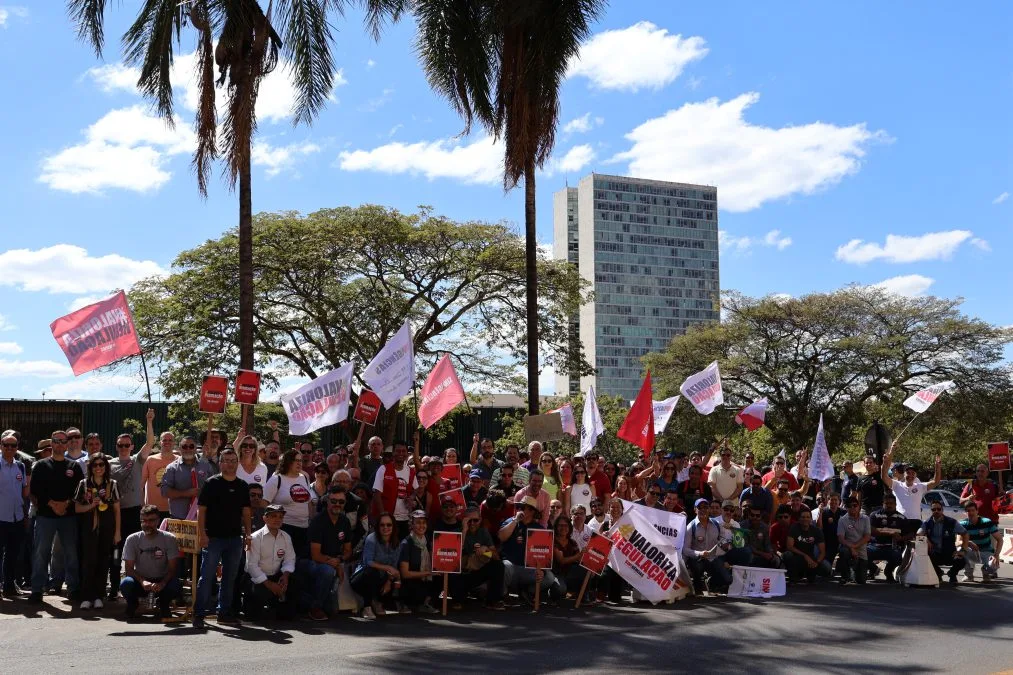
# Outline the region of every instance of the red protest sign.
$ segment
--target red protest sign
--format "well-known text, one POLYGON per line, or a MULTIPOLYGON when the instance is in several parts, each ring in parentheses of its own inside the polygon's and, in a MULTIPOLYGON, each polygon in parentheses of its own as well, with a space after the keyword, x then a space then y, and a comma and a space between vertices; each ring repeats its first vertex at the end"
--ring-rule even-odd
POLYGON ((988 444, 988 451, 989 467, 990 471, 1011 471, 1011 464, 1010 451, 1008 442, 993 442, 988 444))
POLYGON ((546 569, 551 568, 552 564, 553 539, 554 535, 551 530, 539 529, 527 529, 525 556, 525 567, 535 569, 546 569))
POLYGON ((227 404, 228 382, 228 378, 224 376, 214 375, 209 375, 204 377, 200 392, 199 401, 199 411, 203 413, 212 414, 224 414, 227 404))
POLYGON ((114 296, 82 308, 55 320, 50 325, 52 333, 68 360, 74 375, 79 375, 141 352, 125 293, 121 291, 114 296))
POLYGON ((462 490, 458 488, 439 493, 438 498, 441 505, 444 500, 449 497, 451 499, 457 504, 460 509, 463 509, 467 506, 463 496, 462 490))
POLYGON ((441 475, 441 478, 447 480, 452 489, 459 489, 463 485, 461 468, 459 464, 448 464, 443 467, 441 475))
POLYGON ((599 576, 603 574, 607 565, 613 544, 610 539, 598 533, 594 533, 588 543, 584 550, 580 561, 580 565, 594 574, 599 576))
POLYGON ((380 410, 381 402, 379 398, 373 391, 363 389, 359 396, 356 407, 353 413, 353 419, 370 426, 375 425, 380 410))
POLYGON ((437 531, 433 533, 432 556, 432 572, 456 574, 461 573, 463 538, 463 533, 457 532, 447 532, 437 531))
POLYGON ((261 384, 261 373, 255 371, 239 369, 237 373, 236 380, 236 388, 234 394, 235 403, 247 404, 254 405, 258 403, 261 384))

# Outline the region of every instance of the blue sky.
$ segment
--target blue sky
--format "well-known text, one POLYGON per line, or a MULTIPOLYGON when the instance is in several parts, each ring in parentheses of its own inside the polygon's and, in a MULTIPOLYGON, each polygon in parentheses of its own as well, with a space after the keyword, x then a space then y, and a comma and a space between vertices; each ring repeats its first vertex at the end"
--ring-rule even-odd
MULTIPOLYGON (((1008 294, 1013 278, 1007 259, 1013 243, 1013 133, 1009 117, 1013 96, 1013 58, 1005 33, 1013 21, 1013 6, 999 2, 977 4, 972 12, 937 4, 857 3, 778 5, 775 11, 754 3, 684 3, 614 0, 564 85, 556 154, 539 178, 538 229, 542 242, 551 242, 551 193, 593 171, 717 185, 720 211, 722 287, 756 295, 832 290, 848 283, 884 284, 898 293, 965 297, 964 311, 1000 325, 1013 324, 1008 294)), ((103 61, 77 40, 59 1, 0 0, 0 62, 12 65, 0 71, 3 207, 0 224, 0 398, 130 398, 134 390, 129 374, 73 377, 47 326, 53 319, 113 289, 166 269, 176 253, 217 235, 236 222, 236 198, 217 177, 205 202, 198 197, 188 162, 192 145, 186 57, 177 74, 180 124, 172 131, 153 119, 131 85, 137 77, 121 64, 117 41, 136 10, 136 2, 111 3, 103 61)), ((461 139, 462 121, 427 87, 412 50, 413 26, 408 22, 388 29, 378 44, 366 37, 354 11, 338 22, 336 64, 341 70, 332 100, 311 128, 291 126, 291 91, 282 72, 263 85, 254 173, 254 211, 300 210, 375 202, 407 210, 424 203, 453 218, 522 221, 523 190, 504 194, 497 174, 500 151, 478 130, 461 139)))

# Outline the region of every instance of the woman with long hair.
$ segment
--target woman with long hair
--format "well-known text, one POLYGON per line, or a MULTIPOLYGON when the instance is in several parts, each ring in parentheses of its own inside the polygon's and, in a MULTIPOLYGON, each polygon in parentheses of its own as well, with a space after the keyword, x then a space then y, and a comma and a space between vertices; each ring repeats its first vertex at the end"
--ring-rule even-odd
POLYGON ((677 475, 677 467, 674 461, 669 460, 665 460, 662 469, 661 475, 655 479, 655 483, 660 486, 663 492, 668 492, 676 489, 679 483, 677 475))
POLYGON ((88 458, 86 477, 79 482, 74 497, 75 511, 78 515, 78 530, 81 543, 82 557, 80 572, 80 609, 102 609, 105 595, 105 581, 113 549, 121 540, 120 499, 116 481, 109 477, 109 464, 105 454, 98 454, 88 458))
POLYGON ((569 508, 571 509, 577 506, 583 506, 586 512, 590 512, 590 506, 591 500, 598 496, 594 485, 588 482, 588 477, 587 470, 582 466, 578 466, 573 473, 573 484, 568 488, 569 498, 569 508))
POLYGON ((554 535, 552 570, 559 584, 560 600, 565 598, 568 590, 576 595, 581 587, 585 574, 579 563, 582 554, 578 545, 572 536, 572 524, 569 517, 562 515, 556 519, 553 527, 554 535))
POLYGON ((559 491, 563 484, 562 483, 558 467, 552 454, 548 452, 543 452, 540 457, 538 466, 544 474, 544 479, 542 488, 549 494, 550 499, 557 499, 559 491))
POLYGON ((392 515, 384 511, 377 520, 377 528, 365 538, 361 559, 350 580, 351 588, 362 597, 364 602, 362 616, 367 620, 386 615, 383 600, 392 596, 394 591, 400 584, 400 572, 398 568, 399 545, 396 539, 395 524, 392 515))
POLYGON ((267 465, 262 462, 258 453, 258 440, 251 435, 245 435, 239 441, 237 449, 239 457, 239 463, 236 476, 249 484, 255 484, 266 485, 268 472, 267 465))
POLYGON ((615 489, 612 494, 612 498, 616 498, 623 499, 627 501, 634 501, 633 494, 627 476, 621 475, 617 477, 615 489))
POLYGON ((401 586, 399 593, 399 613, 404 614, 411 613, 413 607, 417 613, 434 614, 440 613, 431 603, 431 598, 436 597, 441 585, 435 580, 432 570, 432 554, 430 544, 426 537, 428 518, 423 510, 411 512, 411 528, 408 536, 401 542, 398 557, 401 586))
POLYGON ((264 493, 264 500, 270 504, 278 504, 284 507, 285 511, 282 529, 290 535, 297 557, 309 558, 308 528, 310 520, 315 512, 310 485, 302 469, 302 458, 296 450, 288 450, 282 455, 277 472, 266 482, 264 493))
MULTIPOLYGON (((314 480, 311 486, 313 502, 318 505, 326 499, 327 492, 330 486, 331 474, 326 462, 319 462, 314 467, 314 480)), ((320 508, 313 508, 314 512, 320 511, 320 508)))
POLYGON ((428 469, 421 469, 416 472, 417 489, 412 493, 410 511, 421 510, 429 514, 431 513, 433 501, 433 495, 429 488, 429 484, 433 479, 429 474, 428 469))
POLYGON ((614 491, 618 475, 618 469, 616 463, 611 461, 605 463, 603 471, 609 481, 610 488, 614 491))

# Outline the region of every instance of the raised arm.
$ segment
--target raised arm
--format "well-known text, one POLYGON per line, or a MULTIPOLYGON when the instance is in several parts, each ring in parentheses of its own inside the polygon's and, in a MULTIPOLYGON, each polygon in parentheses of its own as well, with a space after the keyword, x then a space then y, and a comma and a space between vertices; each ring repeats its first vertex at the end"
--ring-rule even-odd
POLYGON ((141 448, 138 454, 139 459, 142 463, 148 457, 155 444, 155 435, 153 427, 153 423, 155 415, 154 409, 149 408, 146 414, 146 442, 141 448))
POLYGON ((473 466, 478 460, 479 454, 479 449, 480 435, 476 433, 473 437, 473 442, 470 454, 470 462, 473 466))
POLYGON ((940 483, 942 478, 941 461, 941 456, 936 455, 935 460, 935 471, 933 480, 929 482, 925 487, 930 490, 940 483))
POLYGON ((890 476, 890 467, 893 466, 893 448, 897 445, 897 441, 894 441, 890 448, 883 457, 883 466, 879 467, 879 477, 883 479, 883 485, 885 485, 887 490, 893 489, 893 480, 890 476))

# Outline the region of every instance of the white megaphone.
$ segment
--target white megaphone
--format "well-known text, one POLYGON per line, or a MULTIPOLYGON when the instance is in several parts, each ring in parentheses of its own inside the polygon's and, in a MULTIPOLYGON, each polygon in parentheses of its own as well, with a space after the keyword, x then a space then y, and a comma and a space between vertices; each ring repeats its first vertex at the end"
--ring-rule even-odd
POLYGON ((910 550, 910 558, 902 567, 899 577, 901 582, 906 586, 933 586, 938 587, 940 582, 939 577, 935 571, 928 554, 928 540, 926 536, 920 535, 915 538, 913 546, 910 550))

